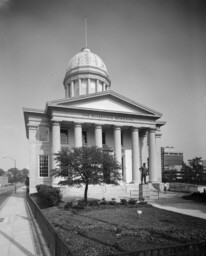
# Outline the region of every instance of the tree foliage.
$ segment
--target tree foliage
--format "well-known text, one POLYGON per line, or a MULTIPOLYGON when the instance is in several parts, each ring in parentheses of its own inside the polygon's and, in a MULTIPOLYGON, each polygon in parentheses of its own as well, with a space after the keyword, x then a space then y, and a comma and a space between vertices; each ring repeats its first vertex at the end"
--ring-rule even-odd
POLYGON ((16 168, 11 168, 7 171, 8 181, 10 183, 21 182, 25 182, 27 175, 28 177, 29 170, 25 168, 21 170, 19 170, 16 168))
POLYGON ((203 165, 201 163, 201 157, 196 157, 188 161, 188 165, 184 163, 182 169, 183 176, 182 176, 184 181, 189 183, 202 184, 205 182, 204 171, 203 165))
POLYGON ((74 185, 79 186, 82 184, 85 184, 84 200, 87 201, 88 184, 96 185, 97 184, 106 183, 108 180, 114 184, 118 184, 118 181, 121 180, 121 176, 119 172, 121 168, 115 157, 107 152, 105 152, 100 148, 93 146, 91 147, 83 147, 68 149, 69 150, 62 149, 59 153, 55 154, 55 159, 57 163, 59 168, 55 169, 54 175, 60 177, 64 177, 64 180, 60 181, 60 184, 66 184, 72 186, 74 185))
POLYGON ((2 169, 0 169, 0 176, 4 176, 5 175, 5 171, 2 169))

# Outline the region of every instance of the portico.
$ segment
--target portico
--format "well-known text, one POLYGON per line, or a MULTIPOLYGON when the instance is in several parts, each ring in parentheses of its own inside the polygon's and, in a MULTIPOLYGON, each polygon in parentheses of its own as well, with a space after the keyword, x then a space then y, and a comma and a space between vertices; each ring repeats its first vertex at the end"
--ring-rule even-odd
POLYGON ((145 162, 149 170, 149 182, 161 182, 161 167, 160 152, 161 127, 165 122, 158 121, 162 114, 141 104, 135 102, 111 90, 110 89, 111 83, 109 79, 105 65, 88 49, 84 50, 71 60, 64 80, 65 98, 63 99, 47 102, 45 110, 38 110, 25 108, 24 113, 27 136, 30 146, 30 179, 31 183, 30 192, 36 192, 35 186, 40 183, 49 184, 55 184, 56 181, 50 175, 52 169, 57 167, 56 163, 54 159, 54 154, 58 152, 63 148, 67 148, 87 146, 96 146, 108 151, 115 156, 118 161, 122 166, 122 178, 125 183, 129 183, 140 184, 140 173, 139 168, 145 162))

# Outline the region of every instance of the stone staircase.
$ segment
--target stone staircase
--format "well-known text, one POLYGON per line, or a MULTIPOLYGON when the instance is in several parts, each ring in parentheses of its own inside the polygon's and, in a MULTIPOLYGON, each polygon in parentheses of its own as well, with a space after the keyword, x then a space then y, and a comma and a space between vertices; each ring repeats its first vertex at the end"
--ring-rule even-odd
MULTIPOLYGON (((122 182, 118 184, 120 185, 105 184, 99 185, 89 185, 88 190, 88 199, 100 199, 105 198, 106 200, 110 200, 115 197, 116 201, 120 201, 120 199, 125 198, 127 199, 132 198, 139 199, 139 184, 126 184, 122 182)), ((83 199, 85 186, 83 185, 84 186, 78 188, 76 187, 61 187, 61 190, 63 195, 63 199, 64 201, 68 201, 76 199, 83 199)), ((145 197, 146 201, 150 201, 152 199, 158 199, 159 194, 158 193, 158 189, 154 186, 151 184, 143 185, 144 186, 146 186, 147 194, 146 194, 142 196, 145 197)))

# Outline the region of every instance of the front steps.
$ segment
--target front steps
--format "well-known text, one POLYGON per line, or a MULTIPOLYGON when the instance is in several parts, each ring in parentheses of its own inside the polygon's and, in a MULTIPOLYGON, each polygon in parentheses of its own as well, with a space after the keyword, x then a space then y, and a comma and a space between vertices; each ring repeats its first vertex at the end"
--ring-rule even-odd
MULTIPOLYGON (((127 199, 132 198, 139 199, 143 197, 146 201, 148 201, 152 199, 158 199, 159 195, 159 193, 157 189, 151 184, 150 183, 145 185, 133 184, 126 184, 122 182, 118 185, 107 184, 97 185, 89 185, 88 190, 88 199, 100 199, 104 198, 108 201, 115 197, 116 201, 120 201, 121 198, 125 198, 127 199), (144 189, 141 188, 144 187, 144 189), (139 189, 140 186, 140 191, 139 189)), ((75 187, 61 187, 61 190, 63 195, 63 199, 64 201, 68 201, 76 199, 83 199, 85 186, 83 184, 83 186, 79 188, 75 187)))

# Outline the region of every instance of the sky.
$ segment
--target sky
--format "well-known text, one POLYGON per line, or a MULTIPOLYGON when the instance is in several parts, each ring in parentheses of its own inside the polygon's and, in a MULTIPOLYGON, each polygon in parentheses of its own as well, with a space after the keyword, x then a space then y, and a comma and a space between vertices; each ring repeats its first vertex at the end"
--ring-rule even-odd
POLYGON ((75 55, 85 46, 85 29, 84 20, 87 15, 88 47, 103 60, 106 65, 111 81, 112 90, 163 114, 161 120, 166 121, 166 125, 162 127, 162 146, 174 147, 174 151, 183 152, 185 162, 197 156, 206 159, 206 0, 200 0, 43 0, 0 0, 0 167, 6 171, 14 165, 11 159, 1 157, 6 155, 15 159, 17 168, 28 168, 28 148, 22 107, 44 109, 47 101, 64 98, 64 92, 63 81, 69 61, 75 55))

